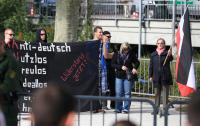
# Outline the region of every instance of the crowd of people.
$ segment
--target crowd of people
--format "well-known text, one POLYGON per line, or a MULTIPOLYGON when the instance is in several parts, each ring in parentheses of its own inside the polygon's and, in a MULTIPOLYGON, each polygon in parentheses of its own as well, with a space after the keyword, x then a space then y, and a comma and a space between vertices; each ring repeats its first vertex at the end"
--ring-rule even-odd
MULTIPOLYGON (((131 93, 134 81, 137 81, 138 68, 140 63, 133 50, 128 42, 123 42, 118 51, 111 51, 110 47, 111 35, 110 31, 103 31, 102 27, 96 26, 94 29, 93 40, 99 42, 99 91, 101 96, 110 96, 118 98, 131 98, 131 93)), ((20 71, 20 67, 18 62, 20 54, 16 50, 19 48, 14 37, 14 33, 12 29, 9 28, 4 31, 4 39, 0 39, 0 111, 0 126, 17 126, 17 117, 18 109, 17 102, 18 98, 17 94, 23 90, 20 71)), ((53 126, 57 125, 64 126, 73 126, 76 109, 76 100, 72 95, 68 93, 67 89, 57 85, 58 86, 48 86, 47 88, 39 90, 33 93, 34 99, 32 103, 33 118, 35 126, 53 126)), ((163 92, 162 99, 164 109, 168 103, 169 87, 172 84, 172 77, 170 69, 170 63, 173 59, 171 49, 167 50, 165 45, 165 41, 163 38, 159 38, 156 43, 157 47, 155 51, 151 54, 149 68, 149 80, 153 82, 155 89, 155 103, 159 111, 160 106, 161 92, 163 92)), ((110 107, 107 105, 107 101, 105 100, 100 103, 100 108, 94 110, 94 112, 105 112, 105 110, 112 109, 117 113, 130 113, 131 100, 117 101, 111 101, 110 107)), ((198 91, 191 99, 188 109, 188 118, 190 126, 196 126, 200 123, 198 119, 200 112, 198 109, 200 98, 198 91)), ((36 32, 36 39, 32 42, 36 44, 43 43, 47 43, 47 33, 45 29, 38 29, 36 32)), ((135 124, 128 121, 120 121, 113 124, 113 126, 135 126, 135 124)))
MULTIPOLYGON (((123 42, 120 47, 120 49, 114 52, 110 52, 109 44, 111 39, 111 33, 108 31, 103 31, 102 27, 96 26, 94 29, 94 40, 98 40, 100 44, 100 62, 99 60, 100 66, 100 85, 101 89, 100 90, 102 96, 106 96, 109 90, 109 93, 118 98, 122 97, 127 98, 131 98, 131 92, 133 87, 134 81, 137 81, 137 68, 139 67, 140 63, 137 58, 136 55, 127 42, 123 42)), ((159 38, 156 43, 157 47, 155 51, 151 54, 149 68, 149 80, 153 83, 155 90, 155 102, 157 109, 157 115, 159 112, 163 112, 163 110, 166 106, 168 102, 169 86, 173 84, 172 81, 172 77, 170 69, 170 63, 173 59, 171 49, 167 50, 165 45, 165 41, 163 38, 159 38), (161 95, 162 97, 163 106, 161 109, 160 107, 161 95)), ((129 113, 131 102, 130 100, 120 101, 112 101, 109 109, 114 108, 116 113, 129 113), (115 103, 115 106, 112 105, 115 103)), ((108 109, 106 101, 102 101, 102 110, 108 109)))
MULTIPOLYGON (((100 50, 99 56, 100 74, 99 72, 100 78, 99 76, 100 80, 99 82, 101 89, 100 89, 102 97, 103 96, 107 96, 108 92, 113 96, 120 98, 120 97, 131 98, 131 92, 133 85, 134 81, 137 80, 137 67, 138 69, 140 63, 139 62, 134 53, 131 49, 129 44, 126 42, 122 43, 119 51, 114 52, 110 52, 109 44, 110 44, 111 37, 111 33, 108 31, 103 31, 102 27, 98 26, 97 25, 94 29, 94 40, 99 41, 100 46, 99 50, 100 50), (130 79, 127 78, 127 74, 129 70, 129 73, 133 75, 134 77, 130 79)), ((121 113, 121 112, 125 113, 129 113, 131 102, 132 101, 116 101, 112 101, 110 107, 110 108, 114 108, 116 113, 121 113)), ((107 101, 102 101, 102 109, 109 109, 107 106, 107 101)))
MULTIPOLYGON (((7 28, 4 32, 4 38, 0 38, 0 111, 1 109, 0 116, 0 122, 1 126, 17 126, 17 115, 19 111, 18 108, 18 94, 23 92, 22 79, 23 79, 20 68, 21 68, 21 64, 19 63, 20 57, 20 52, 18 51, 19 47, 17 43, 17 41, 14 37, 14 32, 11 28, 7 28)), ((33 42, 37 44, 40 42, 41 43, 47 43, 47 34, 45 30, 46 29, 38 29, 36 33, 36 40, 33 42)))

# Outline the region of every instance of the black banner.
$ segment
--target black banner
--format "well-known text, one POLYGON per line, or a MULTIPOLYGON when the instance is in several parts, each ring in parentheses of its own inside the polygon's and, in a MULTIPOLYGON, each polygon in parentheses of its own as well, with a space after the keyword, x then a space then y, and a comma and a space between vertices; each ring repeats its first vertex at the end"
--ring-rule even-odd
MULTIPOLYGON (((77 95, 98 95, 98 54, 98 42, 90 41, 92 42, 84 42, 62 43, 35 44, 27 43, 19 43, 20 55, 20 61, 22 64, 21 72, 23 77, 22 84, 26 95, 20 97, 19 102, 20 112, 22 113, 31 112, 30 102, 32 101, 30 95, 35 89, 44 88, 48 86, 49 84, 53 84, 64 85, 72 94, 77 95)), ((89 101, 81 101, 81 111, 85 111, 89 110, 89 101)), ((98 102, 93 106, 99 107, 98 102)))

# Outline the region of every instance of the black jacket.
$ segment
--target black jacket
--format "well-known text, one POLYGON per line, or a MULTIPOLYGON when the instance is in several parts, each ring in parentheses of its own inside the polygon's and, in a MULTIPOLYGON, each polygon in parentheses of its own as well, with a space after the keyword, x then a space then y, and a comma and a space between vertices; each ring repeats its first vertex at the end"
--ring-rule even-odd
MULTIPOLYGON (((140 63, 137 58, 133 52, 129 51, 127 55, 127 58, 123 58, 122 55, 121 57, 119 52, 114 53, 112 60, 112 63, 111 64, 113 68, 114 68, 116 73, 116 77, 122 79, 127 79, 126 77, 126 73, 123 69, 122 71, 122 67, 124 64, 127 68, 128 66, 128 69, 132 70, 133 68, 137 69, 139 67, 140 63)), ((135 75, 135 80, 137 80, 137 75, 135 75)))
POLYGON ((173 59, 173 56, 172 55, 168 56, 168 57, 164 66, 163 65, 163 64, 168 52, 166 49, 164 52, 162 52, 160 56, 158 55, 157 51, 154 51, 151 55, 150 59, 149 72, 149 78, 152 77, 153 79, 153 83, 156 88, 157 86, 162 84, 165 85, 172 85, 172 77, 170 67, 170 63, 173 59))

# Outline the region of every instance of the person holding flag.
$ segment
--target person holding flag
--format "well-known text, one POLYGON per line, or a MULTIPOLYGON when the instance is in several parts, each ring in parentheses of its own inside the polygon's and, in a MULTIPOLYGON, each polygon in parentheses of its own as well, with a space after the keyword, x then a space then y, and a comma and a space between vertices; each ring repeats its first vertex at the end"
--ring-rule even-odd
POLYGON ((181 96, 187 96, 189 95, 196 90, 195 77, 194 67, 193 63, 192 54, 193 56, 192 50, 191 37, 190 26, 189 15, 189 11, 187 7, 180 21, 177 32, 176 33, 176 40, 177 50, 176 69, 176 81, 178 85, 180 92, 181 96))
MULTIPOLYGON (((157 45, 156 51, 154 51, 151 55, 150 59, 149 72, 149 78, 153 83, 153 85, 155 89, 155 103, 158 109, 159 110, 160 105, 161 93, 162 91, 163 93, 163 98, 162 100, 163 104, 163 108, 165 108, 167 104, 168 100, 169 90, 169 86, 173 84, 171 72, 170 67, 170 63, 173 59, 171 47, 169 50, 166 50, 165 41, 163 38, 159 38, 157 41, 156 45, 157 45)), ((158 114, 159 111, 158 110, 157 113, 158 114)))

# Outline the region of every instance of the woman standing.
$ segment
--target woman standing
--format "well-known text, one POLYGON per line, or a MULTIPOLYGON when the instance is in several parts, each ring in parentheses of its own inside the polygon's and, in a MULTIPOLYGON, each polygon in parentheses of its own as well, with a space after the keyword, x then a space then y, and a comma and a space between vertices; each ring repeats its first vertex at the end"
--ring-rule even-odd
MULTIPOLYGON (((116 68, 115 69, 116 75, 115 83, 115 87, 116 97, 121 97, 130 98, 131 96, 131 90, 134 82, 137 78, 137 70, 136 70, 139 66, 140 63, 139 62, 134 53, 131 51, 130 46, 128 43, 122 43, 120 49, 120 51, 115 53, 112 60, 112 67, 116 68), (133 77, 132 79, 128 79, 127 77, 127 73, 129 70, 133 77)), ((128 113, 130 108, 131 102, 131 101, 117 101, 115 107, 115 112, 119 113, 121 112, 128 113), (122 103, 124 102, 124 104, 122 103)))
MULTIPOLYGON (((151 55, 150 59, 149 74, 149 78, 151 82, 152 80, 154 85, 155 91, 155 103, 158 109, 160 106, 160 102, 161 92, 163 89, 163 108, 165 108, 168 100, 169 89, 169 85, 172 85, 172 77, 170 67, 170 63, 173 59, 172 53, 171 52, 171 48, 168 52, 166 49, 165 46, 165 41, 163 38, 159 38, 157 41, 157 46, 156 51, 154 51, 151 55)), ((158 110, 157 113, 158 115, 158 110)))

